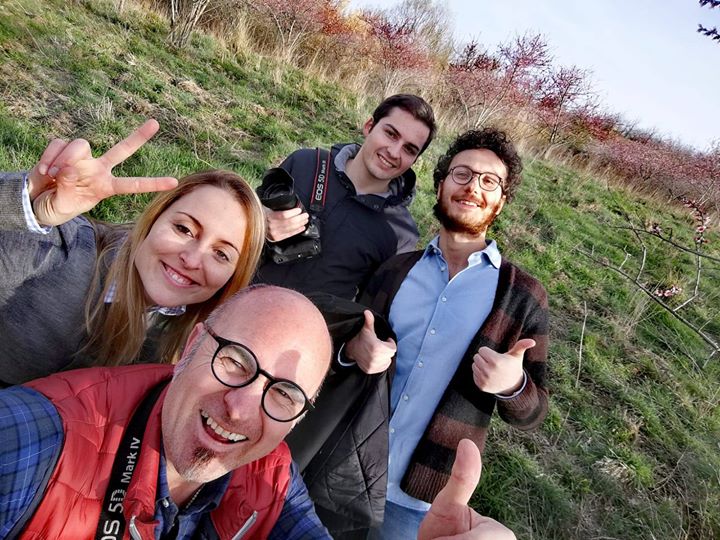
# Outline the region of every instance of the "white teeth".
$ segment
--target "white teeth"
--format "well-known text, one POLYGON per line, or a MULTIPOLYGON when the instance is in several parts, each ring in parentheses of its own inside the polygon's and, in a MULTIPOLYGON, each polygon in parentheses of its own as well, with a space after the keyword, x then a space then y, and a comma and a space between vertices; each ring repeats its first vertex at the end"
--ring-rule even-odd
POLYGON ((382 156, 378 155, 379 159, 388 167, 394 167, 394 164, 389 161, 382 156))
POLYGON ((478 204, 474 203, 470 201, 464 200, 459 200, 461 201, 457 201, 461 204, 469 206, 478 207, 478 204))
POLYGON ((174 281, 180 285, 186 286, 192 284, 192 280, 189 279, 181 275, 176 272, 170 267, 166 265, 165 267, 168 275, 174 281))
POLYGON ((201 415, 205 420, 206 425, 210 427, 216 434, 232 442, 237 442, 247 440, 246 436, 239 434, 230 432, 220 427, 218 423, 204 411, 201 411, 201 415))

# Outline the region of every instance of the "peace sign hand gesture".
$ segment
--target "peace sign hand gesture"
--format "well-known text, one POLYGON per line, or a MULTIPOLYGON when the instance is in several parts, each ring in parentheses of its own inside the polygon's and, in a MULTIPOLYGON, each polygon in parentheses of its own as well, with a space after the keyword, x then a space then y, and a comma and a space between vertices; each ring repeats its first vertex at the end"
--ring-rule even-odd
POLYGON ((112 169, 132 155, 150 139, 160 129, 156 120, 149 120, 98 158, 93 158, 89 144, 86 140, 76 139, 68 143, 60 139, 56 139, 50 142, 40 159, 29 174, 29 189, 35 215, 39 223, 52 226, 62 224, 91 209, 104 199, 117 194, 139 193, 170 190, 177 186, 177 179, 170 177, 116 177, 112 175, 112 169))

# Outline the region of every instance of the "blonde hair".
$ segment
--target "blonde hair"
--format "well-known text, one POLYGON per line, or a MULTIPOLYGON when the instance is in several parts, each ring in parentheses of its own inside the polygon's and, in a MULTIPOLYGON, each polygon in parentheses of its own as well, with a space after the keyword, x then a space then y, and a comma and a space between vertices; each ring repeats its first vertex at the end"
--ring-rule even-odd
POLYGON ((176 201, 202 186, 213 186, 231 193, 243 208, 247 223, 238 261, 233 275, 211 298, 201 303, 187 305, 184 314, 170 318, 162 327, 157 349, 158 355, 155 361, 171 363, 177 359, 193 326, 204 319, 219 305, 236 292, 249 284, 260 258, 265 238, 265 220, 261 204, 255 192, 242 177, 229 171, 213 170, 193 174, 183 178, 175 189, 158 195, 139 217, 124 241, 119 238, 128 229, 112 231, 103 244, 98 246, 98 257, 91 291, 97 290, 102 285, 104 269, 108 268, 99 298, 89 293, 85 311, 86 326, 89 339, 81 353, 90 353, 96 365, 116 365, 130 363, 138 357, 147 336, 146 311, 148 307, 144 288, 135 265, 135 257, 140 246, 161 214, 176 201), (113 300, 107 305, 103 301, 111 287, 115 288, 113 300))

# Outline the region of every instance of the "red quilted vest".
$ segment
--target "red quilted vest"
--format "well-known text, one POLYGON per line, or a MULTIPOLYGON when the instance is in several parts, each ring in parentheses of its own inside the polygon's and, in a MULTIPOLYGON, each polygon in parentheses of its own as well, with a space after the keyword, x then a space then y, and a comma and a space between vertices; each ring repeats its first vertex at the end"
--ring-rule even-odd
MULTIPOLYGON (((21 538, 90 540, 94 539, 102 502, 105 495, 114 458, 125 428, 138 404, 151 388, 172 376, 172 365, 135 365, 112 368, 92 368, 56 374, 27 384, 50 399, 60 414, 65 434, 64 447, 41 502, 26 526, 21 538)), ((287 444, 283 443, 268 456, 234 471, 230 484, 219 506, 211 514, 210 523, 221 539, 231 539, 257 511, 255 522, 242 538, 260 540, 267 538, 282 509, 290 480, 290 455, 287 444)), ((139 459, 126 495, 124 510, 126 525, 124 538, 128 538, 131 519, 143 539, 154 539, 154 517, 160 450, 160 411, 165 394, 164 390, 150 415, 143 440, 139 459)))

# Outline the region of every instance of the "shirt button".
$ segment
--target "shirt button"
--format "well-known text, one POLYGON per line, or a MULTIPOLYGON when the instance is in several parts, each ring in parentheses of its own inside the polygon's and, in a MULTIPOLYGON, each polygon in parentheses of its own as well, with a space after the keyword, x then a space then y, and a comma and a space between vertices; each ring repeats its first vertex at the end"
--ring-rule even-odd
POLYGON ((424 364, 424 362, 423 361, 419 361, 418 363, 418 367, 422 368, 424 364))
POLYGON ((441 266, 440 269, 441 271, 445 271, 446 268, 443 266, 441 266))
POLYGON ((390 433, 394 433, 395 431, 395 429, 394 428, 390 428, 390 433))
POLYGON ((166 499, 162 499, 162 503, 163 507, 168 508, 169 506, 169 501, 166 499))
POLYGON ((446 302, 447 301, 447 297, 443 296, 441 299, 442 302, 446 302))
POLYGON ((437 334, 436 333, 436 331, 434 328, 430 330, 430 334, 433 335, 437 334))
POLYGON ((409 396, 408 395, 404 395, 403 398, 404 401, 408 401, 409 400, 409 396))

